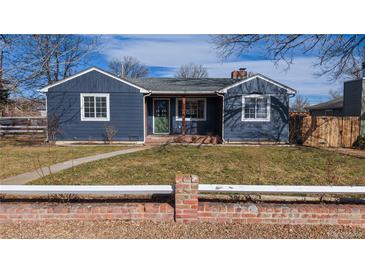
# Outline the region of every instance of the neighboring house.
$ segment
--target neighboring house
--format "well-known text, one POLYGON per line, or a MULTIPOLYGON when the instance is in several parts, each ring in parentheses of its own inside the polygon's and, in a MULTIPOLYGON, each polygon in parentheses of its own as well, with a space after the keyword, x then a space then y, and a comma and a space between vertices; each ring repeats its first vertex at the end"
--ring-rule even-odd
POLYGON ((343 97, 341 96, 342 97, 337 98, 318 104, 305 108, 308 109, 311 116, 343 116, 343 97))
POLYGON ((312 116, 342 116, 340 117, 349 116, 356 116, 360 117, 364 111, 365 99, 365 78, 343 82, 344 84, 343 97, 331 100, 326 102, 311 106, 307 108, 312 116))
POLYGON ((100 69, 93 67, 41 89, 47 95, 47 115, 49 119, 58 119, 60 126, 57 141, 103 141, 106 125, 113 125, 118 131, 113 140, 117 141, 138 142, 143 143, 148 135, 179 135, 185 130, 188 135, 219 135, 224 142, 256 142, 260 141, 279 142, 288 142, 289 128, 289 97, 295 95, 295 90, 259 74, 236 79, 225 78, 186 79, 176 78, 154 78, 122 79, 100 69), (185 116, 185 127, 183 122, 185 116))

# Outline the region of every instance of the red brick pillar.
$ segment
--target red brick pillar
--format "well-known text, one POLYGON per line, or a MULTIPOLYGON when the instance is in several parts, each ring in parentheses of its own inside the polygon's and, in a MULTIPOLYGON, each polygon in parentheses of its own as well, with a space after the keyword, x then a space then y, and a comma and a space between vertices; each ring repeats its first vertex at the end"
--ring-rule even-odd
POLYGON ((194 175, 176 175, 175 196, 175 218, 176 222, 187 223, 196 222, 198 217, 198 188, 199 180, 198 176, 194 175))

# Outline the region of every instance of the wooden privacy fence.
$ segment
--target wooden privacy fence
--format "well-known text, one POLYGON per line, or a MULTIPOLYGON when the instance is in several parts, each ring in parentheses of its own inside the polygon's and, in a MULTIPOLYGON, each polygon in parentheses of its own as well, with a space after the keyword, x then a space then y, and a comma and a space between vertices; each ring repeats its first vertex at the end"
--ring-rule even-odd
POLYGON ((0 140, 20 141, 37 142, 42 142, 46 141, 47 135, 47 119, 43 117, 0 117, 0 140))
POLYGON ((359 135, 360 133, 360 121, 359 117, 343 117, 321 116, 311 116, 299 114, 295 114, 290 116, 290 142, 296 144, 301 144, 316 147, 351 147, 359 135))

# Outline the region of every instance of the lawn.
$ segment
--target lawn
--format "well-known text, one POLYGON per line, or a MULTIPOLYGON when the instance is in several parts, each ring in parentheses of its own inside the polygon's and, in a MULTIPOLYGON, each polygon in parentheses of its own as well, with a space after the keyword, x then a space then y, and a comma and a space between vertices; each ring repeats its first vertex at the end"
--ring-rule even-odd
POLYGON ((196 174, 201 177, 201 183, 252 184, 297 184, 322 185, 326 184, 341 185, 365 185, 365 160, 329 151, 305 147, 218 147, 172 146, 160 146, 152 149, 126 155, 122 155, 107 159, 79 166, 71 170, 67 170, 52 175, 52 180, 39 179, 32 184, 42 184, 46 182, 54 184, 67 184, 71 182, 79 184, 173 184, 177 173, 196 174))
POLYGON ((42 166, 47 166, 47 165, 65 161, 67 160, 109 152, 124 149, 127 147, 113 146, 79 146, 75 147, 39 145, 22 145, 18 143, 10 143, 0 142, 0 179, 2 179, 15 175, 34 170, 42 166))

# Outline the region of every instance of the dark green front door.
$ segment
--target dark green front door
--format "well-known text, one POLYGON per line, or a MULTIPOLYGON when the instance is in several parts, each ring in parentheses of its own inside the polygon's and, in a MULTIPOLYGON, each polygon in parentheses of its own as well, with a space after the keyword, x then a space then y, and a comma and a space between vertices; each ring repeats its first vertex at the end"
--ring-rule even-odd
POLYGON ((156 134, 168 134, 170 133, 169 122, 169 100, 167 99, 154 99, 153 104, 154 109, 153 126, 153 133, 156 134))

